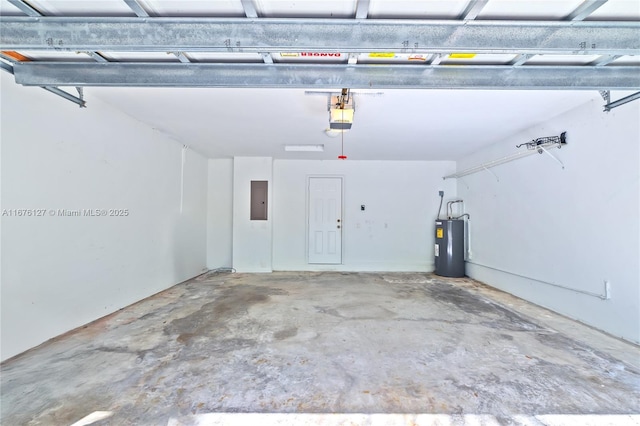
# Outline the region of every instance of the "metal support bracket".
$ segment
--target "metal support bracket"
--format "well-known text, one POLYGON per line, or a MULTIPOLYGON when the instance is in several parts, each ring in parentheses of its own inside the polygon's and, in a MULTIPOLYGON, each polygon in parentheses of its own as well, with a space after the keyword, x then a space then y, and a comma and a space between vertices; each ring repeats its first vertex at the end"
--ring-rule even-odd
MULTIPOLYGON (((82 87, 77 87, 78 92, 81 97, 76 97, 62 90, 57 87, 49 86, 41 86, 41 88, 64 98, 79 105, 82 109, 86 107, 86 103, 83 99, 83 91, 82 87)), ((10 64, 0 60, 0 69, 1 69, 13 75, 14 75, 14 67, 10 64)))
POLYGON ((82 87, 76 87, 76 89, 78 93, 78 98, 80 99, 81 103, 80 105, 79 103, 80 108, 86 108, 86 103, 84 100, 84 88, 82 87))
POLYGON ((356 10, 356 14, 355 18, 358 19, 366 19, 368 16, 370 5, 370 0, 359 0, 357 1, 356 10))
POLYGON ((609 99, 604 99, 608 102, 607 103, 604 107, 604 112, 608 112, 612 109, 625 104, 634 100, 636 100, 640 98, 640 91, 615 101, 611 102, 610 103, 609 99))
POLYGON ((264 63, 270 65, 274 63, 271 53, 267 52, 259 52, 262 58, 264 63))
POLYGON ((460 16, 459 19, 468 20, 474 20, 485 6, 488 2, 488 0, 470 0, 465 9, 460 16))
POLYGON ((68 100, 79 105, 80 108, 86 108, 86 102, 81 98, 72 95, 62 90, 57 87, 49 86, 42 86, 43 89, 55 94, 68 100))
POLYGON ((241 0, 242 6, 246 17, 249 18, 258 18, 258 16, 257 11, 253 2, 253 0, 241 0))
POLYGON ((128 7, 133 10, 135 14, 139 17, 149 17, 149 14, 139 2, 138 0, 124 0, 128 7))
POLYGON ((582 4, 577 7, 572 13, 568 15, 566 19, 572 21, 581 21, 590 15, 596 10, 604 5, 608 0, 585 0, 582 4))
POLYGON ((182 63, 189 63, 191 62, 189 58, 182 52, 170 52, 182 63))
POLYGON ((486 167, 483 167, 484 170, 488 172, 494 176, 497 182, 499 182, 500 181, 498 177, 493 171, 486 167))
POLYGON ((443 58, 443 54, 437 53, 436 53, 432 55, 434 56, 433 57, 429 65, 435 66, 440 64, 443 58))
MULTIPOLYGON (((560 160, 546 149, 545 147, 541 146, 540 145, 539 149, 546 153, 558 163, 561 165, 562 169, 565 169, 565 167, 561 160, 560 160)), ((560 148, 560 145, 557 147, 560 148)))
POLYGON ((5 71, 13 75, 14 74, 13 67, 13 66, 3 61, 0 61, 0 68, 5 71))
POLYGON ((23 0, 8 0, 8 2, 29 16, 41 16, 41 13, 34 8, 23 0))
POLYGON ((531 58, 535 55, 529 54, 519 54, 515 58, 510 65, 517 67, 521 66, 531 58))

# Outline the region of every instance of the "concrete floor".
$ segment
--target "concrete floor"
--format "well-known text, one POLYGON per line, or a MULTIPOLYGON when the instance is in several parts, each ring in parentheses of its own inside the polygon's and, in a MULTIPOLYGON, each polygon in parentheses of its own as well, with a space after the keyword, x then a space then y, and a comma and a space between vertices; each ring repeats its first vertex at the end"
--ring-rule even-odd
POLYGON ((1 367, 2 425, 69 425, 92 413, 94 417, 76 424, 113 425, 264 424, 563 424, 571 418, 584 425, 584 418, 572 415, 594 414, 601 424, 640 424, 640 348, 468 279, 446 279, 427 274, 332 273, 208 274, 179 285, 7 361, 1 367), (256 420, 255 415, 233 413, 279 413, 256 420))

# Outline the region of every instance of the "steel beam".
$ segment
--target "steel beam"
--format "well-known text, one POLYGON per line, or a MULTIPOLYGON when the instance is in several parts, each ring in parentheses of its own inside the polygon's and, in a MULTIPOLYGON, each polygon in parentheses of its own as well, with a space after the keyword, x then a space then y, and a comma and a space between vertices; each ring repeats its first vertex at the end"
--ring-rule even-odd
POLYGON ((572 13, 568 15, 566 19, 572 21, 582 21, 596 10, 605 4, 608 0, 585 0, 582 4, 577 7, 572 13))
POLYGON ((37 10, 25 2, 21 0, 8 0, 11 4, 21 10, 21 11, 29 16, 41 16, 42 14, 37 10))
POLYGON ((618 55, 604 55, 590 63, 589 64, 589 65, 594 66, 605 66, 620 58, 622 56, 618 55))
POLYGON ((429 64, 433 66, 439 65, 443 59, 443 54, 434 54, 432 59, 429 64))
POLYGON ((173 55, 177 57, 180 62, 185 63, 189 63, 192 61, 182 52, 173 52, 173 55))
POLYGON ((355 52, 388 51, 447 53, 454 51, 485 53, 524 53, 633 55, 640 54, 640 22, 501 21, 455 20, 302 19, 194 18, 137 18, 4 17, 0 31, 0 50, 36 49, 79 51, 166 51, 277 52, 288 51, 355 52))
POLYGON ((96 52, 91 52, 84 52, 98 62, 108 62, 106 58, 103 57, 103 56, 96 52))
POLYGON ((14 72, 17 83, 25 85, 46 86, 115 86, 158 87, 274 87, 325 88, 348 87, 353 89, 370 88, 463 89, 563 89, 590 90, 609 89, 632 90, 640 87, 640 75, 635 67, 540 66, 513 67, 505 66, 354 65, 262 64, 160 63, 109 63, 25 62, 14 64, 14 72))
POLYGON ((13 75, 14 74, 13 67, 13 66, 5 62, 0 60, 0 69, 1 69, 13 75))
POLYGON ((637 92, 633 94, 612 102, 607 103, 604 107, 604 112, 608 112, 612 109, 618 107, 634 100, 640 99, 640 92, 637 92))
POLYGON ((535 55, 527 54, 520 54, 509 64, 515 67, 520 66, 521 66, 532 57, 535 55))
MULTIPOLYGON (((56 87, 45 86, 41 88, 62 97, 73 102, 77 104, 81 107, 86 107, 86 103, 83 99, 74 96, 56 87)), ((14 75, 14 71, 12 65, 8 64, 3 61, 0 61, 0 69, 1 69, 13 75, 14 75)))
POLYGON ((261 55, 264 63, 267 64, 274 64, 273 59, 270 53, 266 52, 260 52, 261 55))
POLYGON ((356 14, 355 18, 358 19, 366 19, 368 16, 370 5, 370 0, 357 0, 356 9, 356 14))
POLYGON ((82 99, 78 97, 72 95, 56 87, 44 86, 42 88, 61 97, 79 105, 82 108, 86 108, 86 102, 82 99))
POLYGON ((477 17, 481 10, 485 7, 489 0, 470 0, 467 6, 460 16, 460 19, 469 20, 473 20, 477 17))
POLYGON ((124 1, 133 12, 139 17, 149 17, 148 13, 138 1, 139 0, 124 0, 124 1))
MULTIPOLYGON (((13 4, 24 12, 30 16, 42 17, 43 15, 37 10, 25 2, 21 0, 8 0, 13 4)), ((96 52, 89 51, 90 52, 85 52, 95 60, 99 62, 109 62, 102 56, 96 52)), ((133 2, 137 5, 136 0, 124 0, 128 3, 133 2)), ((53 92, 52 90, 46 89, 48 90, 53 92)), ((81 105, 82 108, 85 105, 81 105)))
POLYGON ((257 11, 253 2, 253 0, 241 0, 242 5, 245 13, 246 18, 257 18, 258 16, 257 11))

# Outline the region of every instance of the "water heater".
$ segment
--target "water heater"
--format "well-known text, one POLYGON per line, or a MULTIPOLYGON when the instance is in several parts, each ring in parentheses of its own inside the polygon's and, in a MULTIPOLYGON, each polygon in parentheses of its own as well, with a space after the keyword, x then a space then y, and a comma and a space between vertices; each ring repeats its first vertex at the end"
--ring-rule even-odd
POLYGON ((446 277, 465 277, 465 240, 464 235, 465 231, 463 219, 438 219, 435 223, 435 274, 446 277))

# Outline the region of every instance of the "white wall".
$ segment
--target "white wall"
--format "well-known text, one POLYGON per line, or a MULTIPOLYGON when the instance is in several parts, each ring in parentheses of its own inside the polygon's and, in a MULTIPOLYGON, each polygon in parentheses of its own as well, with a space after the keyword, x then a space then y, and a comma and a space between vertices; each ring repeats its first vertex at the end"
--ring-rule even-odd
POLYGON ((211 270, 232 267, 233 223, 233 159, 208 159, 208 186, 207 231, 207 267, 211 270))
POLYGON ((441 177, 454 171, 455 163, 449 162, 386 161, 314 161, 274 160, 273 226, 273 270, 335 270, 358 271, 433 271, 434 241, 434 223, 439 203, 438 190, 445 190, 445 199, 455 198, 456 184, 450 180, 443 181, 441 177), (343 258, 343 265, 309 265, 307 259, 307 177, 319 175, 331 175, 344 177, 343 258), (365 211, 359 209, 364 203, 365 211))
POLYGON ((238 272, 272 272, 272 238, 273 208, 272 159, 268 157, 235 157, 233 167, 233 242, 232 255, 233 267, 238 272), (250 189, 252 180, 268 182, 268 220, 250 220, 250 189))
POLYGON ((550 151, 565 163, 564 170, 547 155, 535 155, 493 168, 500 181, 487 172, 473 174, 458 182, 458 191, 471 215, 472 258, 466 272, 472 277, 568 316, 634 342, 640 342, 640 232, 639 228, 640 102, 632 102, 606 113, 602 112, 602 100, 595 92, 593 101, 545 123, 513 136, 458 163, 459 170, 515 152, 515 145, 543 136, 557 135, 567 130, 568 145, 562 149, 550 151), (611 283, 611 300, 605 300, 546 284, 541 281, 603 295, 605 279, 611 283))
POLYGON ((203 157, 191 150, 186 151, 184 174, 182 179, 182 146, 177 142, 121 113, 91 96, 91 91, 87 89, 88 108, 84 109, 39 88, 26 88, 15 85, 9 75, 2 73, 2 209, 44 209, 43 217, 2 217, 2 270, 1 293, 2 360, 8 358, 62 333, 108 314, 202 272, 206 262, 206 198, 207 164, 203 157), (57 214, 57 209, 128 209, 127 217, 64 217, 57 214))

